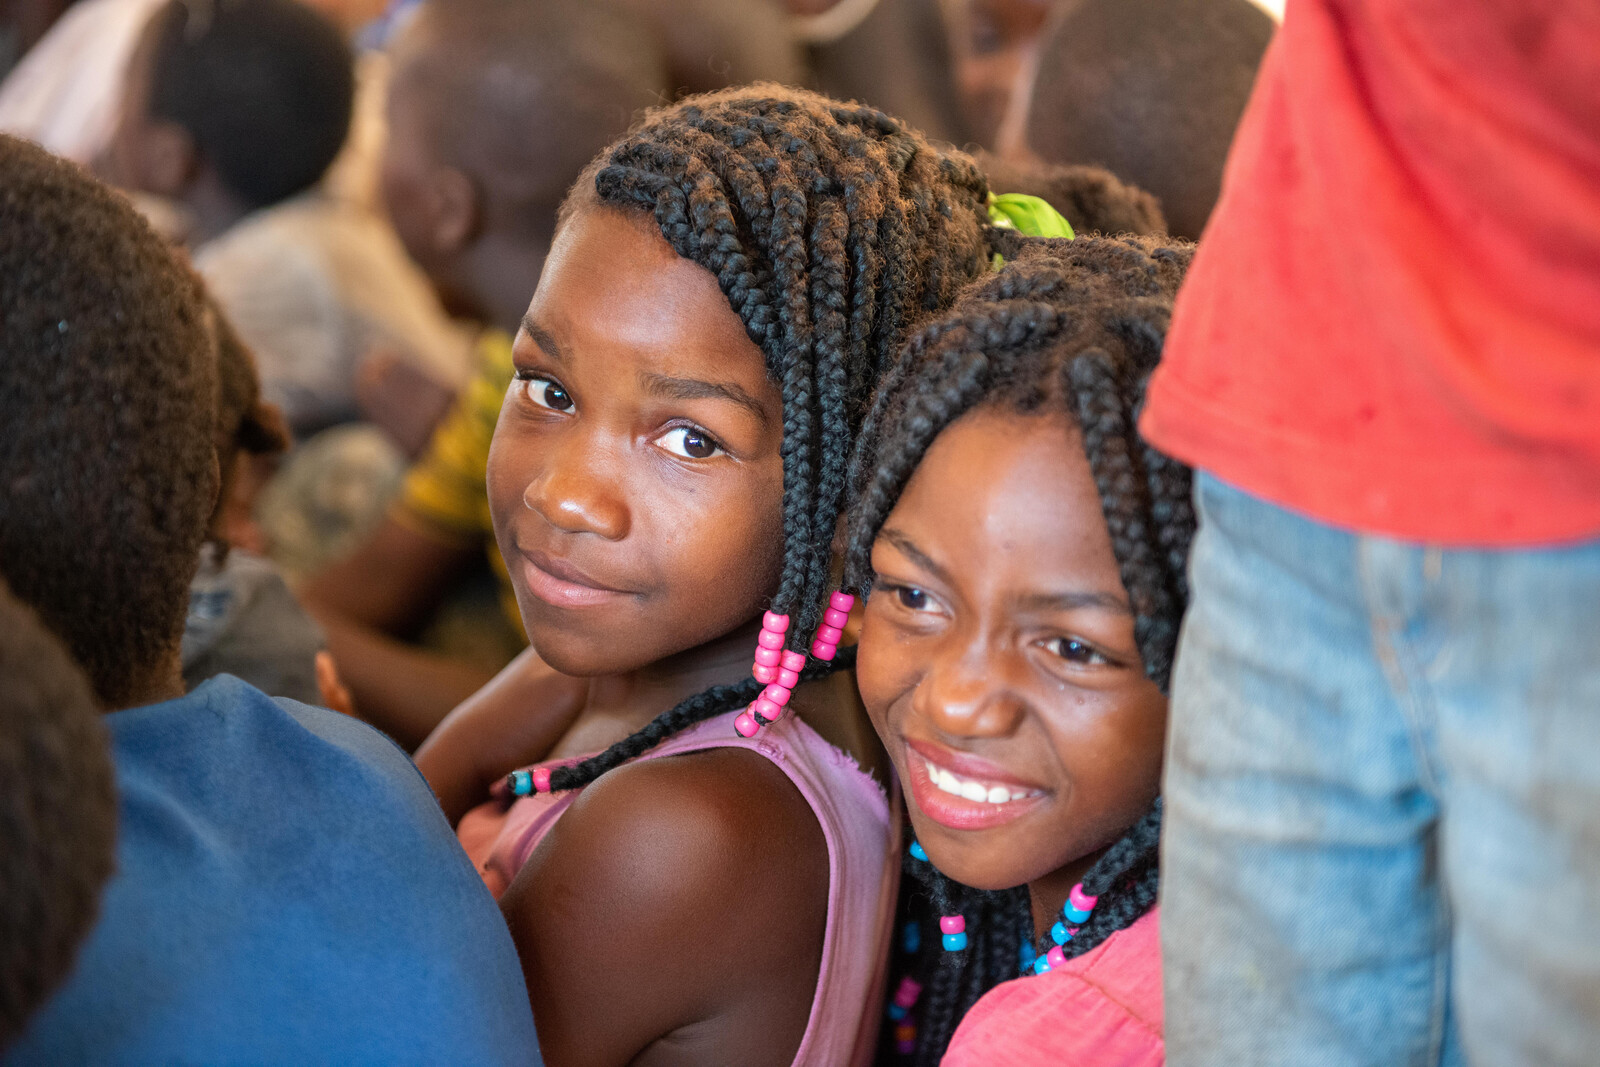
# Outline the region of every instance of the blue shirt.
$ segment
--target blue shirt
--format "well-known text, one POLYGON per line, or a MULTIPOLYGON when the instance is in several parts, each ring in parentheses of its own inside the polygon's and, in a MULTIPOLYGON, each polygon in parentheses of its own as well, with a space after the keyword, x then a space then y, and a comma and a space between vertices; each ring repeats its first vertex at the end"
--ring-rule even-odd
POLYGON ((69 978, 4 1058, 6 1063, 229 1063, 538 1064, 532 1014, 513 944, 494 902, 455 839, 426 783, 405 755, 383 735, 350 718, 265 694, 225 674, 178 700, 109 714, 120 805, 117 873, 105 890, 98 920, 69 978))

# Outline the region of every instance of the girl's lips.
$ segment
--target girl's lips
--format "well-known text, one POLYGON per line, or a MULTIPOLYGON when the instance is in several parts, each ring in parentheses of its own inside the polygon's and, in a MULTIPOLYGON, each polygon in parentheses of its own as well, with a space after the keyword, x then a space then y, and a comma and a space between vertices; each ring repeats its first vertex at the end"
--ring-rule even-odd
POLYGON ((555 607, 564 608, 589 607, 611 602, 631 594, 596 584, 570 566, 527 550, 521 550, 522 562, 519 569, 529 592, 537 598, 555 607))
POLYGON ((912 801, 921 812, 940 825, 957 830, 984 830, 1007 824, 1031 812, 1045 799, 1046 791, 1010 780, 961 776, 950 768, 923 755, 921 749, 927 747, 908 741, 907 769, 912 801))

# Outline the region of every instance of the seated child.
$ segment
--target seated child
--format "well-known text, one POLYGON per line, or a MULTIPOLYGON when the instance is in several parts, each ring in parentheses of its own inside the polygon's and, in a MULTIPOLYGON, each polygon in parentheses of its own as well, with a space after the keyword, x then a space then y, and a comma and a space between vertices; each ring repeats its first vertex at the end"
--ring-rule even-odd
POLYGON ((407 359, 445 394, 460 384, 467 371, 468 341, 445 317, 427 283, 408 262, 394 234, 378 216, 319 191, 318 184, 343 144, 349 127, 354 88, 351 52, 335 25, 295 0, 241 0, 197 6, 171 0, 152 15, 130 63, 111 169, 121 185, 175 201, 190 217, 194 261, 210 291, 259 362, 265 397, 280 408, 297 438, 358 417, 358 369, 377 350, 407 359))
POLYGON ((111 739, 119 815, 115 874, 105 890, 98 919, 68 979, 7 1053, 18 1063, 421 1062, 524 1063, 535 1040, 513 947, 492 904, 415 769, 387 739, 350 718, 263 694, 235 678, 216 678, 184 696, 179 652, 190 585, 217 495, 215 351, 199 283, 122 197, 33 145, 0 137, 0 415, 0 425, 26 429, 0 438, 0 573, 85 669, 111 739))
MULTIPOLYGON (((870 1060, 878 1019, 864 1008, 879 990, 898 865, 882 762, 836 651, 847 603, 830 595, 830 547, 842 507, 848 455, 875 377, 917 319, 989 269, 988 186, 967 156, 938 150, 886 114, 764 84, 690 99, 658 113, 599 156, 574 187, 513 351, 516 369, 488 458, 488 502, 532 644, 553 669, 586 681, 587 693, 570 727, 538 750, 500 750, 500 794, 463 818, 458 832, 496 892, 519 949, 549 1063, 851 1064, 870 1060)), ((447 727, 435 746, 481 742, 447 727)))
POLYGON ((0 994, 0 1055, 22 1031, 29 1017, 66 977, 96 917, 102 887, 113 872, 116 800, 106 734, 97 702, 86 679, 61 644, 0 580, 0 828, 0 994))
POLYGON ((188 612, 181 649, 184 684, 190 690, 217 674, 229 673, 267 693, 313 704, 322 704, 315 661, 323 643, 319 629, 297 602, 276 566, 259 554, 260 537, 254 533, 252 511, 263 464, 272 462, 288 448, 288 436, 277 410, 260 400, 260 387, 251 355, 221 313, 211 316, 217 359, 217 424, 215 436, 221 485, 198 571, 191 583, 188 612))
POLYGON ((890 1012, 902 1061, 922 1065, 1158 1064, 1163 1061, 1160 958, 1155 911, 1166 690, 1185 601, 1185 563, 1194 528, 1189 471, 1141 442, 1134 424, 1192 248, 1148 238, 1082 238, 1021 243, 1002 271, 970 288, 953 308, 913 335, 874 401, 857 455, 858 490, 848 523, 847 575, 851 588, 868 592, 856 670, 863 701, 903 782, 914 838, 906 870, 932 900, 939 926, 913 919, 890 1012))

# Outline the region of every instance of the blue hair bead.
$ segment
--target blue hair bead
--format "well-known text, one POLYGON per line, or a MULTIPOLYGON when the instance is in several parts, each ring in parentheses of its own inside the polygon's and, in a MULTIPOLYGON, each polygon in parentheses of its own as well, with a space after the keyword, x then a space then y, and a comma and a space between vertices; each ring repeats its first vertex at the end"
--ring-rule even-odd
POLYGON ((943 948, 947 951, 960 951, 966 949, 968 942, 968 936, 966 931, 942 935, 943 948))
POLYGON ((921 943, 920 925, 916 922, 906 922, 903 932, 902 941, 903 950, 908 953, 914 953, 919 950, 921 943))
POLYGON ((892 1020, 897 1022, 907 1017, 908 1010, 900 1005, 891 1003, 887 1011, 888 1017, 892 1020))
POLYGON ((1068 923, 1075 924, 1081 924, 1089 918, 1090 911, 1077 909, 1070 901, 1062 907, 1062 913, 1068 923))
POLYGON ((913 841, 909 849, 909 853, 913 858, 923 862, 929 862, 927 854, 918 841, 913 841))
POLYGON ((1065 945, 1068 941, 1072 939, 1074 931, 1066 926, 1063 922, 1058 921, 1052 927, 1050 933, 1053 940, 1057 945, 1065 945))
POLYGON ((511 792, 517 796, 528 796, 534 792, 534 785, 531 773, 526 770, 517 770, 508 775, 506 780, 511 792))
POLYGON ((1043 974, 1051 970, 1051 965, 1047 956, 1038 956, 1033 965, 1033 974, 1038 975, 1043 974))
POLYGON ((1035 964, 1037 953, 1032 940, 1025 939, 1020 946, 1019 957, 1019 969, 1023 972, 1029 971, 1035 964))

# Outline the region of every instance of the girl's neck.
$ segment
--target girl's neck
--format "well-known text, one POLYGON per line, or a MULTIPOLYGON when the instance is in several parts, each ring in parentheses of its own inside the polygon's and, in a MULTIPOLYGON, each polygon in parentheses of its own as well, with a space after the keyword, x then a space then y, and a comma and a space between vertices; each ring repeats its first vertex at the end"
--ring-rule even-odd
POLYGON ((1057 920, 1073 886, 1077 885, 1108 849, 1103 848, 1076 860, 1028 884, 1031 907, 1036 937, 1044 937, 1057 920))
POLYGON ((589 735, 580 747, 592 749, 606 734, 614 733, 607 745, 644 727, 657 716, 712 685, 735 683, 748 675, 760 627, 759 617, 716 639, 627 673, 590 678, 584 711, 567 736, 576 742, 578 734, 589 735), (611 728, 602 730, 601 722, 611 728))

